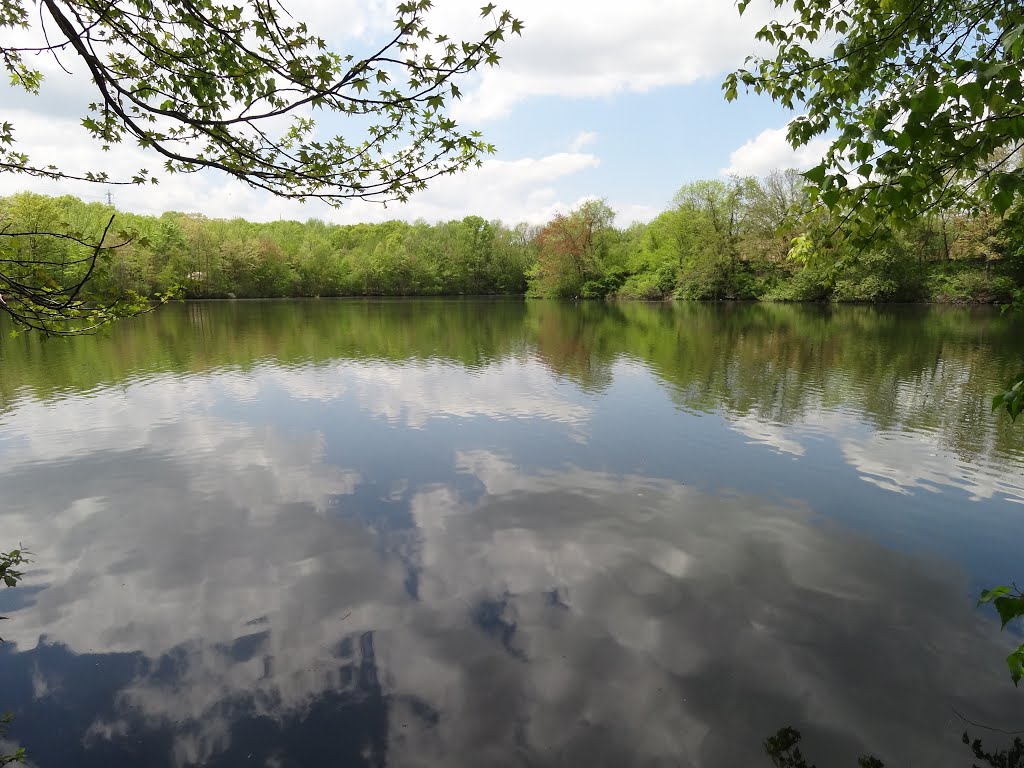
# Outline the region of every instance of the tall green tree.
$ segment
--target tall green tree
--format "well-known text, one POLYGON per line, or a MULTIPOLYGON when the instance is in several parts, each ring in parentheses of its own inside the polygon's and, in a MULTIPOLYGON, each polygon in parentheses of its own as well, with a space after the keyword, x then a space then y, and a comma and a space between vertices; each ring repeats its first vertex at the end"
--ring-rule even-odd
POLYGON ((742 189, 738 178, 727 182, 718 180, 698 181, 685 185, 675 194, 674 203, 681 216, 677 224, 690 232, 689 241, 681 253, 680 295, 686 298, 701 299, 746 298, 735 294, 736 276, 739 257, 738 240, 742 223, 742 189))
POLYGON ((604 278, 608 276, 609 258, 612 247, 614 212, 604 200, 591 200, 583 203, 567 215, 559 214, 539 232, 536 239, 537 249, 536 286, 542 295, 558 298, 588 298, 604 296, 616 287, 608 284, 604 278))

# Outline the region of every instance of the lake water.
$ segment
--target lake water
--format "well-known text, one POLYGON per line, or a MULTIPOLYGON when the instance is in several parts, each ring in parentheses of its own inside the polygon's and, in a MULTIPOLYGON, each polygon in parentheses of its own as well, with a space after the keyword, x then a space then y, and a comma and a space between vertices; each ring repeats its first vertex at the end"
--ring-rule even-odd
POLYGON ((990 412, 991 396, 1024 362, 1019 321, 985 309, 599 304, 566 305, 509 300, 325 301, 182 304, 121 324, 105 337, 45 342, 30 337, 0 338, 0 546, 27 545, 35 560, 21 585, 0 592, 0 708, 14 713, 6 745, 22 744, 38 766, 764 766, 762 740, 784 725, 800 728, 809 759, 828 766, 854 766, 857 753, 873 752, 891 766, 967 766, 964 729, 999 747, 1008 737, 966 725, 961 717, 1008 731, 1024 728, 1024 693, 1011 684, 1003 659, 1019 639, 974 604, 980 587, 1024 578, 1024 426, 990 412))

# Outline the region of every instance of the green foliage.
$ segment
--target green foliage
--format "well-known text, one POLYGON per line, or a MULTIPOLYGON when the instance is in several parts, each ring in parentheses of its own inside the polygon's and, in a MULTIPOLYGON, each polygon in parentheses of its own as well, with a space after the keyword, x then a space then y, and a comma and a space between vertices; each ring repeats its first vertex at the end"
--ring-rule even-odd
MULTIPOLYGON (((968 0, 957 4, 916 0, 834 3, 830 0, 768 1, 782 13, 758 32, 757 39, 772 48, 771 55, 749 57, 746 67, 728 76, 723 86, 727 99, 736 99, 741 85, 802 113, 788 124, 788 139, 794 147, 804 146, 817 136, 830 136, 831 144, 823 163, 805 174, 811 198, 837 216, 835 226, 845 238, 864 243, 892 223, 911 224, 929 211, 984 204, 998 214, 1008 211, 1024 192, 1024 174, 1018 161, 1024 141, 1024 9, 1019 4, 968 0)), ((741 14, 752 0, 740 1, 741 14)))
POLYGON ((833 294, 834 286, 828 275, 821 270, 811 267, 797 270, 766 291, 762 298, 769 301, 804 302, 821 302, 830 300, 833 294))
POLYGON ((614 293, 621 298, 645 300, 661 300, 671 293, 675 277, 673 268, 650 271, 642 271, 628 276, 614 293))
POLYGON ((998 410, 1005 409, 1014 422, 1024 408, 1024 372, 1018 375, 1008 384, 1006 389, 994 396, 992 403, 993 410, 998 410))
POLYGON ((19 548, 6 553, 0 552, 0 579, 6 587, 14 587, 23 575, 19 568, 28 561, 28 552, 22 548, 19 548))
POLYGON ((1024 280, 1022 211, 1016 208, 1002 217, 984 209, 974 213, 946 209, 901 226, 887 226, 868 243, 855 246, 832 235, 836 220, 810 208, 801 178, 793 171, 776 172, 763 179, 748 178, 692 183, 679 190, 672 207, 645 227, 634 227, 622 235, 629 275, 615 294, 625 297, 651 299, 672 296, 684 299, 712 300, 757 298, 778 301, 901 302, 924 301, 988 303, 1007 300, 1024 280))
POLYGON ((0 200, 0 309, 13 318, 18 329, 36 330, 48 335, 73 335, 98 329, 117 319, 146 311, 168 300, 174 292, 172 286, 149 299, 140 295, 127 284, 110 285, 106 291, 98 292, 92 280, 99 275, 110 271, 123 261, 118 252, 135 240, 145 240, 136 232, 124 227, 114 228, 115 216, 109 209, 94 211, 91 217, 66 216, 68 198, 53 199, 27 193, 0 200))
MULTIPOLYGON (((28 558, 29 553, 23 548, 19 548, 6 553, 0 552, 0 580, 6 588, 15 587, 24 574, 19 568, 29 561, 28 558)), ((6 620, 8 617, 0 616, 0 620, 6 620)), ((0 644, 4 641, 0 636, 0 644)), ((0 765, 4 764, 0 761, 0 765)))
POLYGON ((922 299, 921 274, 920 264, 895 243, 880 244, 873 249, 862 253, 859 258, 849 263, 834 285, 833 298, 838 301, 877 302, 898 301, 914 301, 922 299))
POLYGON ((1007 300, 1016 288, 1016 283, 1010 276, 994 274, 973 264, 965 264, 950 268, 945 266, 932 272, 927 276, 924 287, 925 294, 933 299, 945 303, 999 303, 1007 300))
MULTIPOLYGON (((1004 585, 989 589, 983 590, 979 599, 978 605, 991 604, 995 606, 1001 621, 1002 628, 1006 627, 1008 623, 1024 616, 1024 594, 1015 585, 1012 587, 1004 585)), ((1024 675, 1024 644, 1022 644, 1007 657, 1007 664, 1013 681, 1016 686, 1024 675)))

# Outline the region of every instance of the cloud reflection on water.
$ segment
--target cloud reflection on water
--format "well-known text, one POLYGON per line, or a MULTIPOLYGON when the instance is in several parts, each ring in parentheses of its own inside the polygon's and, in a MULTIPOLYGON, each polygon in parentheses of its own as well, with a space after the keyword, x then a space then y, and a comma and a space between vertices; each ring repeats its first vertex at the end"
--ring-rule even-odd
MULTIPOLYGON (((220 374, 153 378, 82 401, 21 402, 3 417, 4 531, 35 550, 38 568, 17 591, 44 586, 4 629, 18 647, 0 655, 10 690, 26 690, 17 725, 30 733, 60 723, 63 749, 80 765, 133 765, 135 740, 145 741, 147 765, 229 764, 252 749, 256 765, 289 765, 303 742, 346 732, 345 759, 353 763, 409 765, 729 765, 758 763, 761 739, 785 723, 801 723, 810 751, 825 742, 836 763, 869 749, 895 764, 959 765, 958 729, 950 724, 950 704, 961 701, 981 720, 998 724, 1015 702, 999 664, 1003 644, 970 607, 964 576, 951 563, 903 554, 818 518, 801 503, 775 504, 748 495, 702 492, 680 482, 577 466, 533 468, 528 457, 473 446, 471 434, 456 449, 448 473, 413 484, 395 466, 388 496, 360 497, 369 477, 331 463, 328 434, 223 416, 217 403, 251 404, 263 392, 220 374), (91 708, 70 713, 70 702, 80 701, 91 664, 108 679, 91 708)), ((334 369, 264 367, 253 380, 288 392, 290 409, 348 398, 395 428, 430 429, 432 418, 553 420, 571 434, 592 415, 529 361, 506 360, 464 382, 465 374, 447 366, 368 364, 334 369)), ((42 740, 31 747, 40 760, 59 752, 42 740)), ((791 437, 759 430, 791 450, 791 437)))

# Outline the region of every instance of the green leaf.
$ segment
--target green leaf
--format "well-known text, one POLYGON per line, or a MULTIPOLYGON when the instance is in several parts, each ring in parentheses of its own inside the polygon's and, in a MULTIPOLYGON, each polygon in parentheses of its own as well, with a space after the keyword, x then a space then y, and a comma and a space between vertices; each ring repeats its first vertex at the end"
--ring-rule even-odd
POLYGON ((1008 586, 1002 585, 989 590, 987 589, 981 592, 978 603, 979 606, 990 602, 999 597, 1011 594, 1011 588, 1008 586))
POLYGON ((1016 686, 1024 675, 1024 644, 1023 644, 1008 656, 1006 661, 1010 671, 1011 678, 1016 686))
POLYGON ((993 602, 1000 617, 1003 629, 1011 621, 1019 617, 1024 616, 1024 596, 1017 596, 1015 597, 1005 596, 994 598, 993 602))
POLYGON ((826 177, 826 168, 825 164, 820 164, 803 173, 803 177, 809 181, 819 186, 823 185, 826 177))

